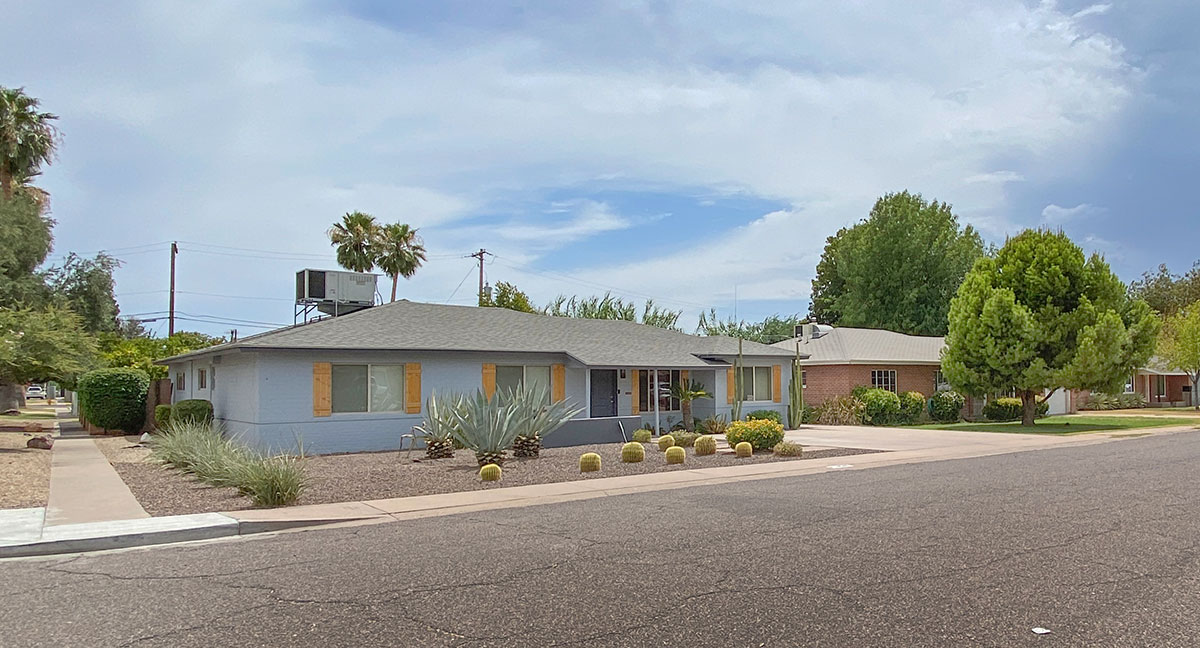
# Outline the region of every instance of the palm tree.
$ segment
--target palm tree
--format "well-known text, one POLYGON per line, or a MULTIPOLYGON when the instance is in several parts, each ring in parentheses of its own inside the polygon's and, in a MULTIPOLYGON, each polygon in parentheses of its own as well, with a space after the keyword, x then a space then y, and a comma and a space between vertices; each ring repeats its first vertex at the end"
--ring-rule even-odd
POLYGON ((354 272, 368 272, 373 269, 375 261, 375 251, 379 235, 379 228, 373 216, 359 211, 354 211, 344 215, 340 223, 335 223, 327 232, 332 245, 337 248, 336 254, 337 262, 343 267, 354 272))
POLYGON ((58 144, 59 132, 51 122, 58 116, 45 112, 38 112, 39 100, 24 93, 23 88, 11 89, 0 86, 0 189, 5 199, 12 199, 14 181, 27 179, 37 174, 42 165, 52 162, 58 144))
POLYGON ((689 432, 694 430, 694 422, 691 412, 691 404, 693 400, 704 398, 713 398, 712 394, 706 391, 703 384, 697 381, 682 380, 671 385, 670 392, 671 397, 679 401, 681 414, 685 428, 689 432))
POLYGON ((386 225, 379 229, 374 258, 375 264, 392 279, 391 301, 396 301, 397 281, 399 275, 409 279, 426 259, 426 252, 421 239, 417 234, 417 229, 411 228, 408 224, 395 223, 386 225))

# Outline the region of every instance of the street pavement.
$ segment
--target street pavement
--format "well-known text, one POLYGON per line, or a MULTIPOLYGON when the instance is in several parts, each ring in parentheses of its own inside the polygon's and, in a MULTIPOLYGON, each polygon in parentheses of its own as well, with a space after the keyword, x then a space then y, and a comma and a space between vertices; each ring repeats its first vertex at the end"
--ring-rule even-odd
POLYGON ((378 524, 55 558, 0 561, 0 644, 8 646, 699 646, 1193 646, 1200 642, 1200 562, 1197 558, 1200 432, 1186 432, 983 457, 748 481, 378 524))

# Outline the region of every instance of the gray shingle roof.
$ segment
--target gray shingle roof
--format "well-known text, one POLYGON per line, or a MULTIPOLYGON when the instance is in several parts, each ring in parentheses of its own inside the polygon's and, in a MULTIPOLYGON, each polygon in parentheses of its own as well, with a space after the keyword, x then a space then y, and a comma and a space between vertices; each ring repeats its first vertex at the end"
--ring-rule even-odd
MULTIPOLYGON (((161 365, 173 360, 235 349, 437 350, 497 352, 540 352, 565 353, 590 366, 649 366, 667 368, 699 368, 720 363, 706 358, 737 355, 738 342, 733 338, 718 336, 697 336, 624 321, 577 319, 525 313, 505 309, 431 304, 402 300, 337 317, 246 337, 237 341, 160 361, 161 365)), ((789 357, 795 352, 752 342, 743 342, 743 355, 789 357)))
MULTIPOLYGON (((908 335, 886 330, 836 327, 831 331, 808 342, 800 341, 800 351, 811 356, 801 363, 807 365, 838 364, 940 364, 941 350, 945 345, 943 337, 908 335)), ((794 352, 799 338, 793 338, 771 345, 794 352)))

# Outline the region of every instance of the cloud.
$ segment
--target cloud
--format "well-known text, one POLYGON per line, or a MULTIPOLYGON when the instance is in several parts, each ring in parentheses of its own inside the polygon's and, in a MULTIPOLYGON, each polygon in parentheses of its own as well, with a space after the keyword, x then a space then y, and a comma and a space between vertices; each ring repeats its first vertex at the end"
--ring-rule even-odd
POLYGON ((1112 6, 1111 4, 1105 3, 1098 3, 1087 7, 1074 13, 1071 17, 1075 20, 1096 15, 1102 15, 1108 13, 1112 6))
POLYGON ((1103 209, 1095 207, 1086 203, 1082 203, 1072 207, 1064 207, 1054 204, 1047 205, 1042 211, 1042 221, 1047 224, 1060 224, 1081 219, 1085 219, 1090 216, 1094 216, 1103 213, 1103 209))
POLYGON ((490 232, 510 241, 529 243, 541 248, 553 248, 581 240, 600 233, 625 229, 632 225, 630 220, 615 213, 607 204, 590 200, 578 200, 565 203, 556 203, 552 212, 567 211, 570 215, 554 222, 536 223, 516 221, 489 227, 490 232))
POLYGON ((1026 180, 1024 176, 1014 171, 996 171, 992 172, 982 173, 972 175, 965 178, 964 182, 969 184, 974 183, 991 183, 1002 184, 1012 182, 1018 182, 1026 180))

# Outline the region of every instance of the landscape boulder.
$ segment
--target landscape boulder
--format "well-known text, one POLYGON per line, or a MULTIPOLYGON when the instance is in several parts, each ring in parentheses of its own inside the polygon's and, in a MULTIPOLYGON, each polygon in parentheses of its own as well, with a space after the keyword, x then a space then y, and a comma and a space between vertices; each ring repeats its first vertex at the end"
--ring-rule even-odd
POLYGON ((27 447, 31 448, 49 450, 52 448, 54 442, 52 437, 48 435, 38 435, 27 440, 27 447))

